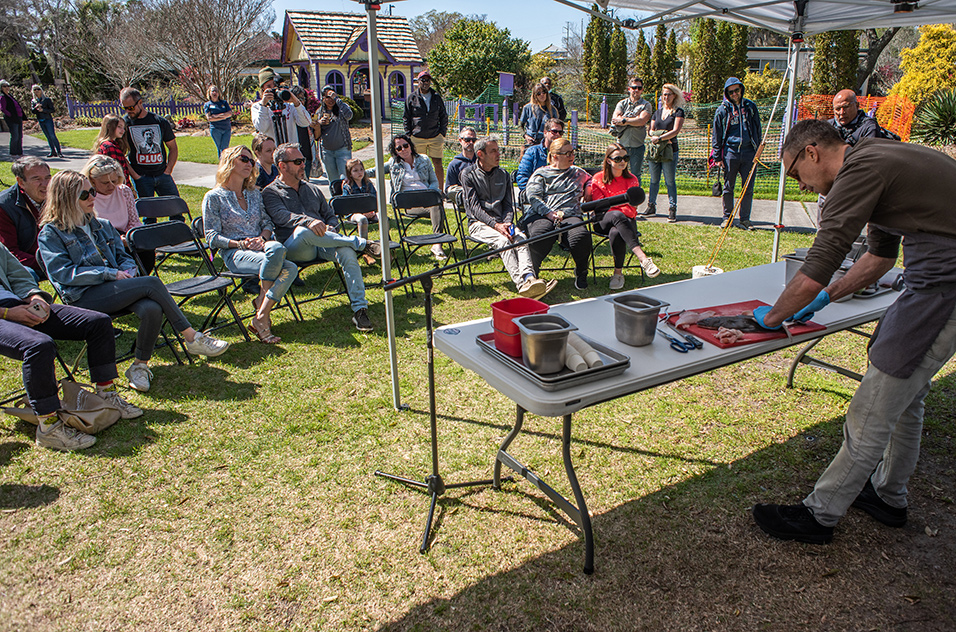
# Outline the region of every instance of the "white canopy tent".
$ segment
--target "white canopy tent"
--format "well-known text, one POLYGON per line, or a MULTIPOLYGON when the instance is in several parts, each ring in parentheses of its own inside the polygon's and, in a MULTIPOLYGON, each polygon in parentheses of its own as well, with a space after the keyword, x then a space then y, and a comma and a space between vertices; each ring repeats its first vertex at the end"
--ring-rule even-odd
MULTIPOLYGON (((742 0, 593 0, 604 9, 609 7, 651 13, 648 18, 618 20, 590 9, 590 0, 580 4, 569 0, 553 0, 560 3, 603 18, 630 29, 697 18, 713 18, 766 29, 790 35, 791 43, 788 65, 788 102, 784 126, 784 135, 789 130, 795 93, 795 71, 804 36, 828 31, 905 26, 956 22, 956 0, 765 0, 753 2, 742 0)), ((389 269, 388 228, 384 180, 384 152, 381 133, 380 83, 371 81, 373 137, 376 151, 376 184, 382 231, 383 270, 389 269)), ((394 316, 390 292, 386 292, 386 312, 394 408, 401 409, 395 340, 394 316)), ((781 165, 773 255, 773 260, 777 259, 783 213, 785 174, 781 165)), ((375 18, 381 4, 367 0, 355 0, 365 7, 368 15, 369 51, 377 50, 375 18)), ((373 76, 378 74, 378 55, 370 54, 370 71, 373 76)))

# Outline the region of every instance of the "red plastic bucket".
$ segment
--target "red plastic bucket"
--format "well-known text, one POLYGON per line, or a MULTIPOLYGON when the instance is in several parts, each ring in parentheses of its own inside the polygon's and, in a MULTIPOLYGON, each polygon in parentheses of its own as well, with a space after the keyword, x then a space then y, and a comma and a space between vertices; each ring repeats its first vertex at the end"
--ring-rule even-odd
POLYGON ((515 357, 522 357, 522 353, 520 332, 512 320, 517 317, 534 314, 546 313, 550 309, 548 305, 539 301, 522 297, 492 303, 493 326, 495 346, 499 351, 515 357))

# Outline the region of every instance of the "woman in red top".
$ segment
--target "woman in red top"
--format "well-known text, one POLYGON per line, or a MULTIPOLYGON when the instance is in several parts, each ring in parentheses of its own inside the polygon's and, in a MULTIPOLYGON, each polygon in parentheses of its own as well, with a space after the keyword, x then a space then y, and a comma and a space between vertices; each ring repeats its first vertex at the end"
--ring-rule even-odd
MULTIPOLYGON (((609 285, 610 290, 621 290, 624 286, 623 268, 627 248, 637 256, 644 271, 650 278, 660 275, 660 270, 641 248, 635 218, 638 212, 635 207, 625 203, 609 209, 601 220, 593 224, 596 233, 608 236, 614 259, 614 270, 609 285)), ((639 180, 628 171, 628 150, 618 142, 610 145, 606 151, 602 171, 595 175, 585 193, 586 200, 596 200, 626 193, 628 188, 639 186, 639 180)))
POLYGON ((123 118, 114 114, 107 114, 102 121, 100 132, 94 142, 93 149, 94 153, 109 156, 118 162, 123 169, 126 186, 131 187, 131 179, 138 179, 139 175, 134 173, 128 163, 126 156, 128 148, 125 136, 126 127, 123 118))

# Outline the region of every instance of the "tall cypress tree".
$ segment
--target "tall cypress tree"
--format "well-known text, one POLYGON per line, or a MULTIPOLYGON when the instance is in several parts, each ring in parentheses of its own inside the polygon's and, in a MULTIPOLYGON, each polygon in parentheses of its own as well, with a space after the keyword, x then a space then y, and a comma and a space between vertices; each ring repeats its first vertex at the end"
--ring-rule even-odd
POLYGON ((724 59, 717 47, 717 28, 714 20, 703 19, 696 25, 695 34, 695 61, 692 75, 693 79, 692 91, 694 101, 698 104, 711 103, 722 99, 724 59))
MULTIPOLYGON (((584 45, 584 56, 583 60, 585 85, 590 92, 606 92, 609 84, 610 68, 610 44, 611 34, 610 23, 603 19, 593 15, 586 30, 584 45)), ((597 6, 592 4, 592 9, 597 11, 597 6)))
POLYGON ((661 21, 656 28, 654 44, 652 56, 652 74, 650 79, 645 78, 645 93, 649 95, 654 95, 659 94, 661 86, 664 82, 668 72, 667 65, 666 51, 667 31, 666 27, 661 21))
POLYGON ((678 84, 678 68, 677 64, 679 60, 677 51, 676 32, 671 30, 667 39, 666 54, 668 73, 663 83, 667 83, 678 84))
POLYGON ((647 79, 652 73, 651 50, 646 40, 643 29, 639 30, 638 40, 634 56, 634 73, 643 81, 647 79))
POLYGON ((745 25, 732 24, 731 28, 732 36, 732 50, 729 65, 729 75, 741 78, 745 75, 748 69, 748 64, 747 60, 749 28, 745 25))
POLYGON ((839 91, 845 89, 855 90, 860 86, 856 86, 857 71, 859 63, 860 31, 855 30, 837 32, 834 44, 834 57, 835 65, 831 87, 834 94, 839 91))
POLYGON ((734 75, 734 70, 732 66, 733 50, 734 50, 733 39, 733 32, 730 23, 725 21, 719 21, 717 27, 716 35, 717 45, 717 53, 720 60, 718 74, 724 79, 734 75))
POLYGON ((610 59, 607 92, 612 93, 620 93, 624 92, 628 76, 628 62, 626 38, 624 34, 623 29, 619 26, 614 26, 610 41, 609 54, 610 59))

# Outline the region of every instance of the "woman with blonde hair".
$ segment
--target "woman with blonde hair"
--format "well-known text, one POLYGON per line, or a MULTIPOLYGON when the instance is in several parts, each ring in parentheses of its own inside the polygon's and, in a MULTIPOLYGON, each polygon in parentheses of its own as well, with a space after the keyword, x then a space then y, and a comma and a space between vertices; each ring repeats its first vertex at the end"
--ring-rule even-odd
POLYGON ((539 82, 533 87, 530 101, 523 107, 518 124, 525 129, 525 148, 541 143, 544 137, 544 132, 547 121, 552 118, 556 118, 558 115, 551 101, 548 89, 539 82))
POLYGON ((217 186, 205 195, 202 206, 203 219, 206 240, 211 247, 218 248, 226 267, 234 273, 259 275, 260 293, 253 301, 256 312, 248 328, 262 343, 277 344, 281 339, 271 333, 271 310, 283 297, 297 276, 297 265, 285 259, 286 247, 274 238, 274 226, 263 204, 261 193, 255 187, 255 160, 250 149, 244 146, 233 146, 222 152, 216 178, 217 186))
MULTIPOLYGON (((626 203, 609 208, 599 221, 595 221, 593 225, 595 232, 608 237, 614 260, 614 270, 608 286, 612 290, 621 290, 624 286, 623 268, 627 249, 637 256, 641 266, 650 278, 660 275, 660 270, 641 248, 635 219, 637 214, 637 208, 626 203)), ((628 149, 619 143, 612 143, 606 151, 602 171, 595 174, 585 193, 585 200, 597 200, 612 197, 626 193, 629 188, 640 186, 639 180, 629 172, 628 164, 629 158, 628 149)))
POLYGON ((93 144, 94 153, 104 155, 114 159, 122 167, 126 186, 131 187, 131 181, 140 178, 130 166, 126 156, 129 150, 129 146, 126 137, 126 126, 123 118, 114 114, 108 114, 103 117, 100 130, 93 144))
POLYGON ((153 375, 147 366, 165 318, 184 337, 186 349, 191 353, 211 357, 219 356, 228 349, 229 343, 195 330, 181 311, 161 280, 154 276, 139 276, 135 261, 124 249, 119 235, 108 220, 95 218, 94 201, 97 194, 85 175, 65 169, 51 179, 43 212, 38 240, 40 256, 46 267, 49 279, 65 303, 108 313, 115 313, 128 309, 140 318, 134 361, 125 373, 132 388, 141 391, 149 390, 153 375))
MULTIPOLYGON (((581 205, 585 187, 590 177, 586 171, 574 165, 574 148, 566 138, 559 138, 550 143, 548 156, 549 164, 536 170, 529 179, 526 192, 530 207, 525 213, 520 223, 530 238, 555 230, 559 224, 578 224, 561 237, 563 243, 565 239, 575 262, 575 287, 579 290, 586 290, 591 251, 591 238, 587 226, 583 223, 581 205)), ((554 236, 529 245, 535 276, 539 276, 540 266, 558 237, 554 236)))
POLYGON ((673 84, 663 84, 662 89, 662 104, 653 115, 650 122, 648 140, 655 146, 670 142, 673 152, 672 157, 667 160, 656 160, 652 157, 658 153, 653 151, 648 155, 649 171, 649 183, 648 206, 642 215, 651 216, 656 215, 656 204, 661 174, 663 173, 669 201, 668 222, 675 224, 677 209, 676 169, 678 157, 678 144, 677 137, 683 126, 685 115, 683 108, 685 102, 681 90, 673 84))
MULTIPOLYGON (((94 154, 80 172, 90 180, 96 192, 94 200, 94 209, 98 218, 108 220, 119 234, 127 251, 132 254, 125 237, 128 231, 142 224, 135 207, 135 195, 131 188, 123 183, 124 176, 121 165, 113 158, 99 154, 94 154)), ((139 250, 139 257, 146 274, 151 273, 155 265, 155 250, 139 250)))

